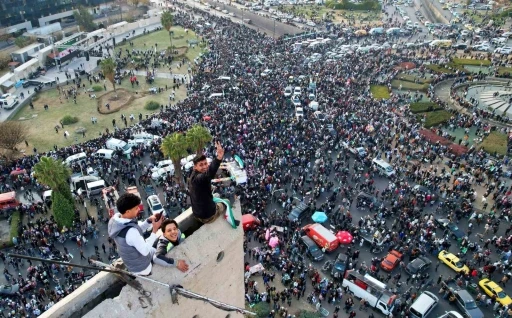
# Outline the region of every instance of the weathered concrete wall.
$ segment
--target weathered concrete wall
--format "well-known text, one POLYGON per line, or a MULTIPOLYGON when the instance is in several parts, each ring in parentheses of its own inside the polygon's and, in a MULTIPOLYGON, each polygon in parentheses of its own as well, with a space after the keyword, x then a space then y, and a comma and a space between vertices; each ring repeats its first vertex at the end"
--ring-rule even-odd
MULTIPOLYGON (((176 259, 185 259, 189 265, 189 270, 186 274, 172 267, 165 268, 154 264, 150 278, 156 280, 170 284, 178 284, 191 291, 239 307, 244 307, 243 246, 243 230, 241 225, 235 231, 224 219, 218 219, 215 223, 202 226, 181 244, 173 249, 169 254, 176 259), (225 253, 223 259, 217 262, 217 256, 221 251, 225 253)), ((131 287, 127 286, 123 287, 118 297, 104 300, 84 316, 88 318, 113 318, 117 317, 128 318, 152 317, 225 318, 229 313, 231 318, 243 316, 239 313, 222 311, 203 301, 189 299, 179 296, 179 304, 172 304, 169 290, 162 286, 138 279, 147 291, 151 291, 153 306, 142 308, 137 291, 131 287)), ((114 275, 106 273, 99 273, 97 282, 91 280, 79 289, 45 313, 40 317, 70 317, 73 311, 76 311, 93 299, 92 294, 97 293, 110 284, 106 279, 115 279, 114 275)), ((177 218, 180 228, 190 220, 190 209, 177 218)), ((236 218, 241 220, 239 201, 235 201, 234 213, 236 218)))

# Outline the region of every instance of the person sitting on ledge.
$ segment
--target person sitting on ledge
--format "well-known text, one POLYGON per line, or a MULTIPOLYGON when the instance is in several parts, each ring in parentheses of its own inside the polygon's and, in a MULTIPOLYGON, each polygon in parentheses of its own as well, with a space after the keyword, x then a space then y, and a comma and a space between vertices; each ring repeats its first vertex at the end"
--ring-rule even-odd
POLYGON ((231 208, 228 202, 217 197, 214 199, 212 192, 211 182, 219 168, 224 156, 224 150, 218 141, 215 143, 217 156, 213 160, 209 166, 205 155, 197 156, 193 159, 193 170, 188 182, 192 211, 195 218, 200 222, 204 224, 208 224, 214 222, 219 216, 223 216, 235 229, 239 222, 233 218, 231 208), (229 215, 225 215, 226 211, 229 215))
POLYGON ((185 260, 178 260, 176 261, 172 258, 166 256, 167 253, 174 247, 178 245, 185 239, 185 235, 179 230, 177 222, 175 220, 167 219, 162 222, 161 228, 162 232, 162 236, 159 238, 155 254, 153 258, 154 263, 163 266, 176 266, 180 271, 185 272, 188 270, 188 266, 185 260))

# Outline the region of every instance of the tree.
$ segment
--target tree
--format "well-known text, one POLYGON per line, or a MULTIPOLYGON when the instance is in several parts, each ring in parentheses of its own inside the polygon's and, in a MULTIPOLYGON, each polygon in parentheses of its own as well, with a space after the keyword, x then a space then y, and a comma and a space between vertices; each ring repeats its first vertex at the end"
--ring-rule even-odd
POLYGON ((173 48, 172 41, 172 37, 171 28, 173 24, 173 16, 171 12, 172 11, 167 10, 163 12, 161 16, 161 23, 164 28, 169 32, 171 47, 171 51, 173 48))
POLYGON ((22 48, 26 46, 35 42, 35 40, 34 39, 30 37, 20 36, 21 37, 17 37, 14 42, 17 47, 22 48))
POLYGON ((174 165, 176 177, 180 186, 180 187, 184 188, 182 173, 180 163, 182 158, 188 155, 187 149, 189 146, 186 139, 185 135, 182 133, 176 132, 167 136, 163 140, 161 146, 161 150, 163 154, 167 157, 171 159, 174 165))
POLYGON ((149 0, 131 0, 129 1, 134 7, 138 7, 139 4, 144 5, 148 6, 147 5, 149 4, 149 0))
POLYGON ((91 32, 97 29, 97 25, 94 23, 94 19, 90 12, 84 7, 79 5, 78 10, 77 10, 73 12, 73 14, 74 18, 79 26, 83 28, 83 31, 91 32))
MULTIPOLYGON (((110 57, 101 61, 100 65, 103 75, 112 83, 114 90, 115 94, 116 92, 115 80, 114 78, 117 66, 115 60, 111 57, 110 57)), ((117 93, 116 96, 117 98, 117 93)))
POLYGON ((186 135, 186 139, 189 146, 195 151, 197 156, 201 155, 206 144, 212 140, 212 137, 209 131, 204 127, 200 125, 194 125, 187 131, 186 135))
POLYGON ((74 216, 74 207, 73 203, 65 198, 61 193, 56 191, 52 191, 52 209, 54 217, 59 227, 65 226, 71 228, 73 224, 74 216))
POLYGON ((51 157, 42 156, 39 161, 34 167, 35 176, 40 183, 45 185, 51 188, 52 192, 58 192, 65 198, 72 203, 73 201, 70 188, 68 182, 71 172, 67 166, 63 164, 61 160, 56 160, 51 157))
POLYGON ((15 151, 18 144, 19 144, 26 140, 29 133, 29 127, 25 123, 17 121, 6 121, 0 123, 0 148, 8 150, 15 151))

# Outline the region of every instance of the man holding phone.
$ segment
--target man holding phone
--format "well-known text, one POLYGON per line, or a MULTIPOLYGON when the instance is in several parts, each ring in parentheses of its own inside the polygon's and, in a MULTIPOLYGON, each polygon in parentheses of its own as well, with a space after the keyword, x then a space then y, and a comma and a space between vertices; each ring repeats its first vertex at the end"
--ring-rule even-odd
POLYGON ((108 226, 108 233, 110 238, 114 239, 120 256, 129 271, 141 275, 150 275, 152 268, 152 259, 155 252, 153 245, 157 238, 156 233, 160 227, 163 219, 161 214, 153 215, 144 221, 137 222, 136 218, 139 212, 139 205, 141 201, 137 195, 129 193, 125 193, 119 197, 116 203, 118 211, 110 220, 108 226), (143 237, 143 233, 152 226, 152 233, 145 241, 143 237))

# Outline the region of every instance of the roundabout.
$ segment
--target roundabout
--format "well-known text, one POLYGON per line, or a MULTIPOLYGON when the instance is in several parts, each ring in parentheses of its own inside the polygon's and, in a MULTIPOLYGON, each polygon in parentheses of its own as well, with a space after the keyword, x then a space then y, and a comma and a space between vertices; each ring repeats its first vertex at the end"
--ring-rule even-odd
POLYGON ((467 88, 465 99, 470 103, 482 109, 489 111, 498 113, 507 116, 512 116, 512 87, 495 83, 493 84, 478 84, 467 88))

